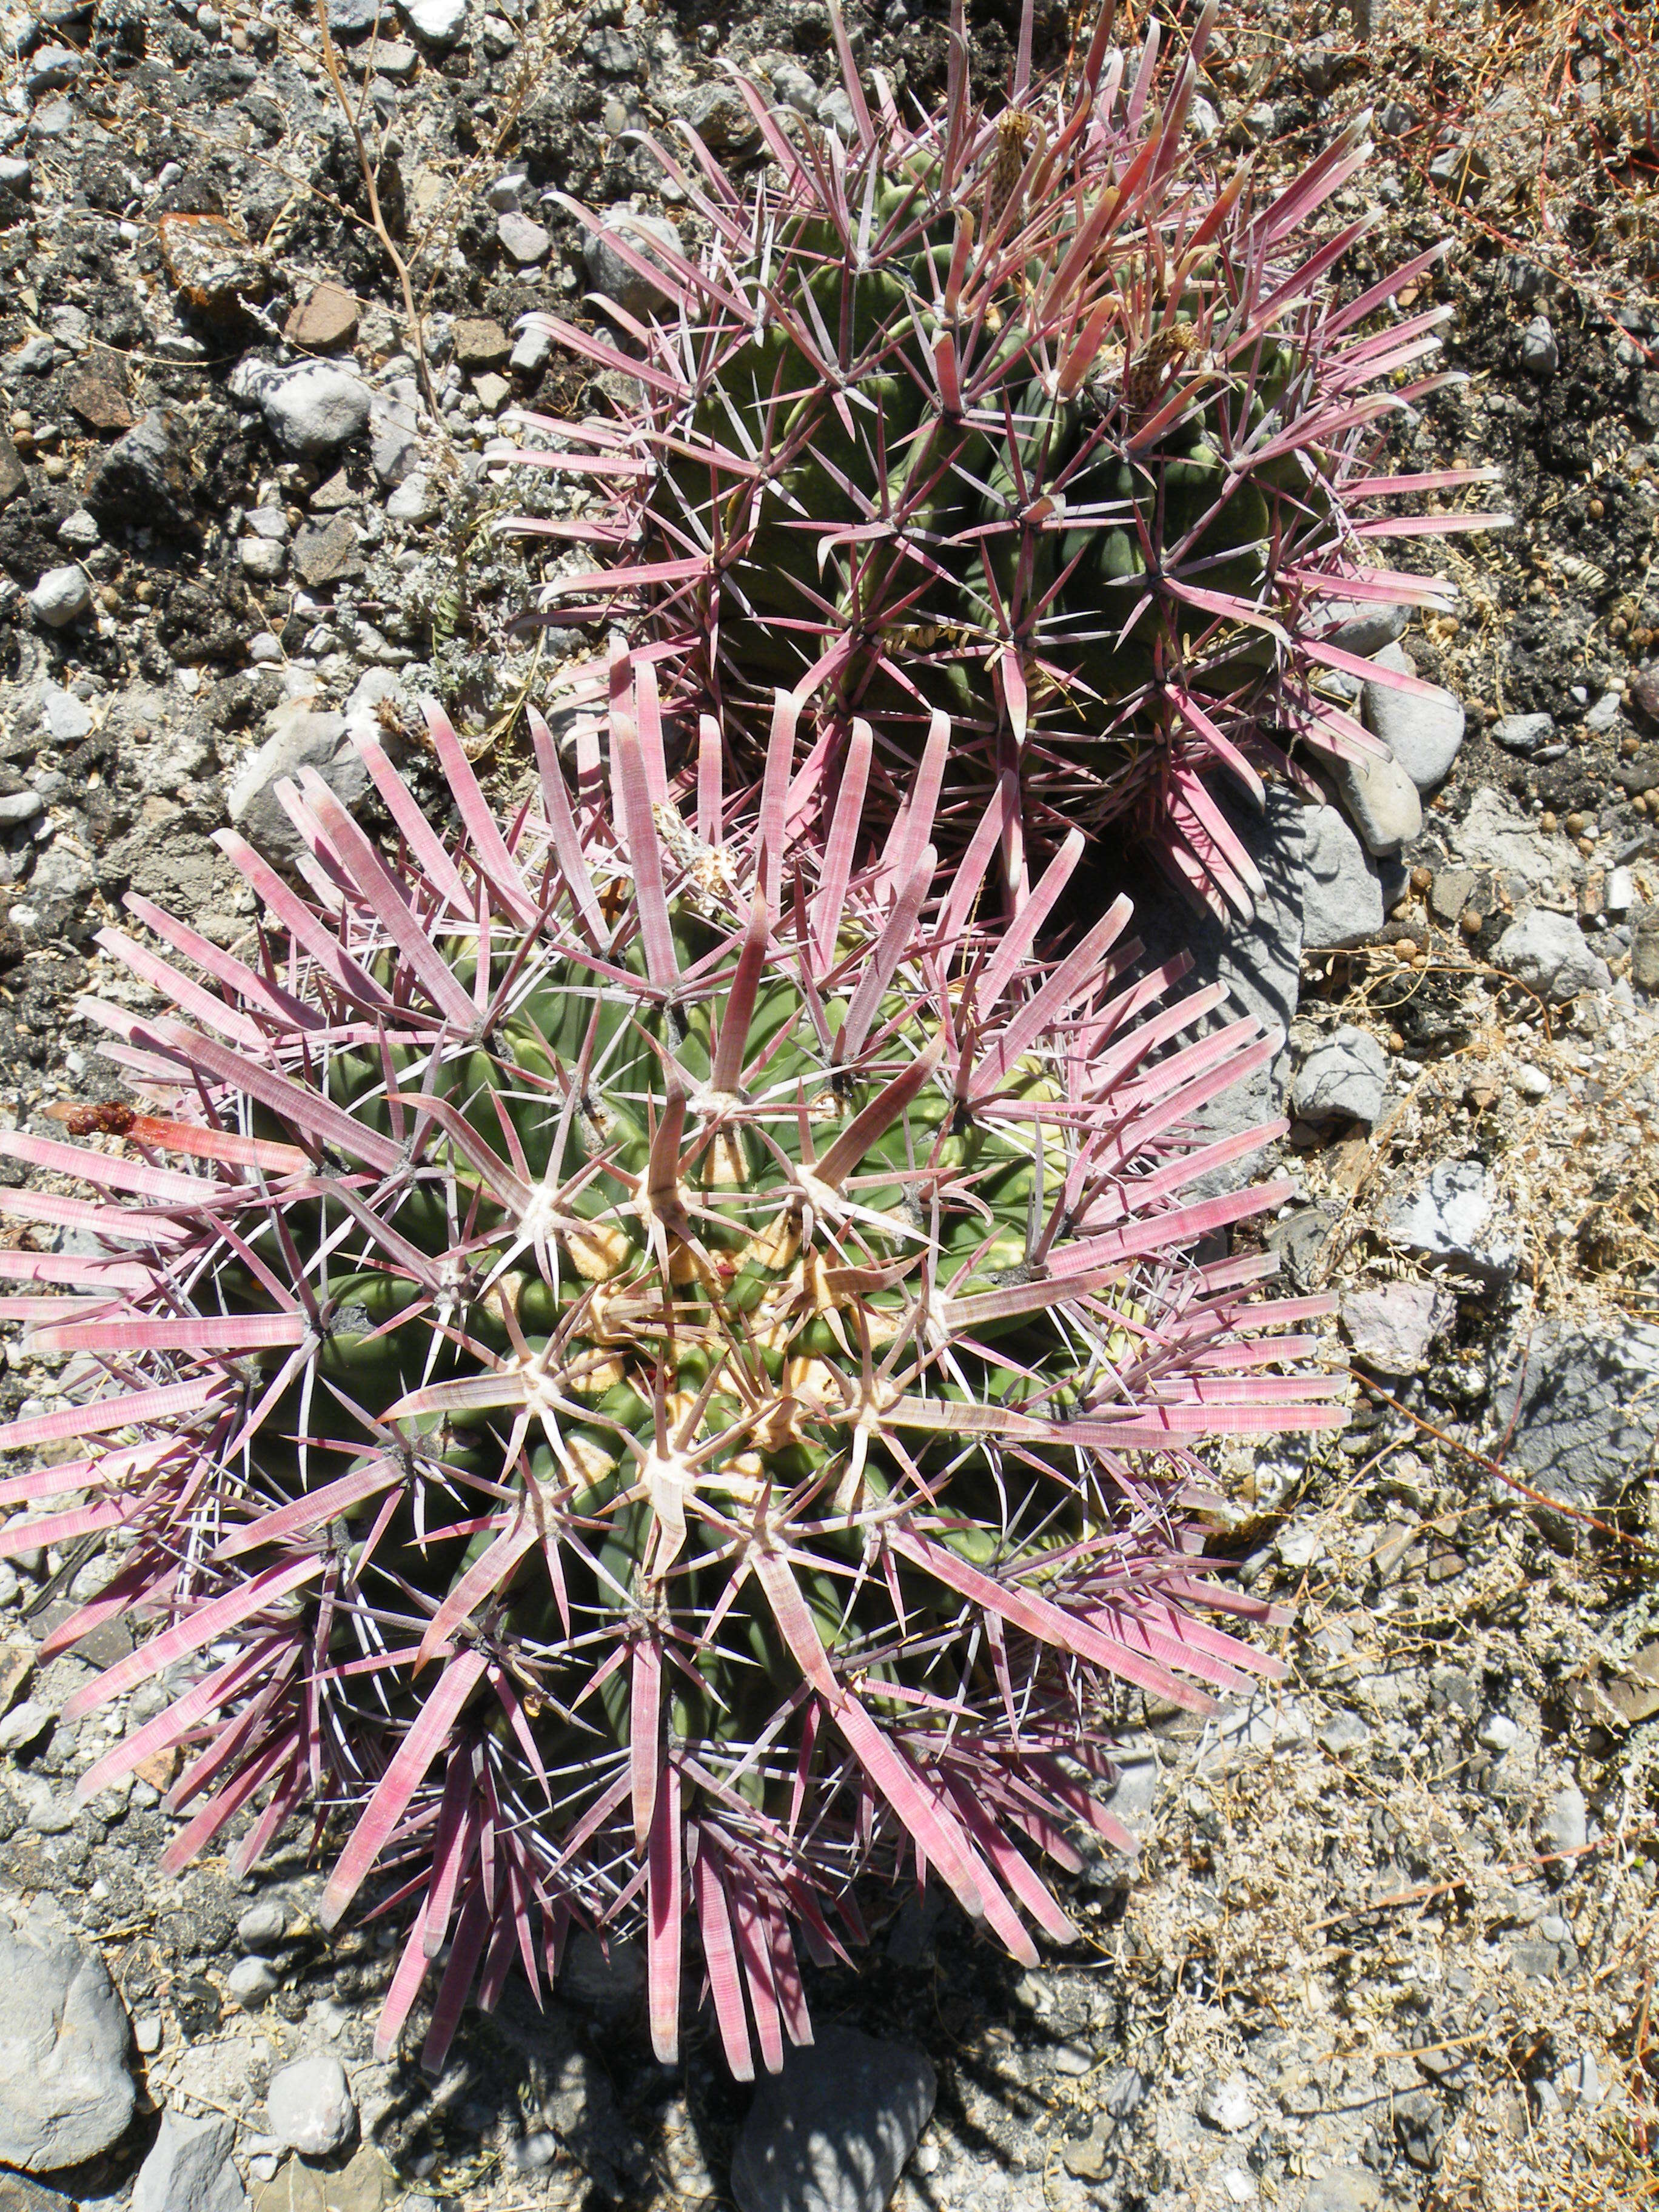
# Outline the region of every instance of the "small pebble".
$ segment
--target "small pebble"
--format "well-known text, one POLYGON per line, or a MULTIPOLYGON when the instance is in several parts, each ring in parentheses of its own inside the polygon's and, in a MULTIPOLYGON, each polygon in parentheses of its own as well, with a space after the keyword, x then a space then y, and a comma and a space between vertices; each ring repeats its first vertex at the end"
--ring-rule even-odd
POLYGON ((38 620, 49 628, 61 629, 79 619, 92 605, 92 588, 83 569, 78 565, 69 565, 48 570, 40 576, 29 596, 31 608, 38 620))
POLYGON ((268 1898, 257 1900, 242 1913, 237 1923, 237 1935, 246 1952, 264 1953, 279 1947, 288 1932, 289 1913, 287 1906, 278 1899, 268 1898))
POLYGON ((231 1996, 246 2009, 258 2009, 277 1988, 279 1977, 265 1960, 256 1957, 246 1957, 236 1962, 227 1977, 227 1987, 231 1996))

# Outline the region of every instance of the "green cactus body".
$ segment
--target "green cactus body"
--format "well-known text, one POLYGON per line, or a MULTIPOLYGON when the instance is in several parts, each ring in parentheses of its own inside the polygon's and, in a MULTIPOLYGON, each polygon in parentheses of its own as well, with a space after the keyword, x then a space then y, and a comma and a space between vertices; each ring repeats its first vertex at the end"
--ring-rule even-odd
MULTIPOLYGON (((826 807, 861 717, 878 732, 871 813, 891 815, 938 711, 954 721, 944 821, 971 823, 995 789, 1018 795, 1018 819, 1001 848, 1011 906, 1024 896, 1034 854, 1131 814, 1182 881, 1220 910, 1251 915, 1255 866, 1198 778, 1218 768, 1258 799, 1262 773, 1293 774, 1291 735, 1339 758, 1364 758, 1376 744, 1321 688, 1328 605, 1362 570, 1374 421, 1434 387, 1397 374, 1428 348, 1429 315, 1382 343, 1364 324, 1394 289, 1387 282, 1339 315, 1327 289, 1333 256, 1304 234, 1365 157, 1356 125, 1268 203, 1212 173, 1212 151, 1183 135, 1214 9, 1205 9, 1185 57, 1127 72, 1097 37, 1077 82, 1017 80, 994 119, 958 72, 946 111, 908 125, 879 94, 844 150, 771 141, 772 169, 726 191, 697 276, 664 280, 641 408, 597 434, 598 546, 623 545, 617 585, 590 568, 547 581, 545 618, 618 617, 663 653, 682 701, 718 698, 738 763, 757 767, 774 686, 797 690, 817 720, 826 807), (617 471, 617 428, 641 471, 617 471)), ((614 366, 604 337, 550 321, 572 351, 614 366)), ((528 416, 559 444, 561 469, 580 470, 582 433, 528 416)), ((1477 470, 1408 480, 1414 489, 1490 480, 1477 470)), ((1405 601, 1421 598, 1412 578, 1371 571, 1405 601)), ((1450 516, 1412 526, 1452 530, 1502 518, 1450 516)), ((842 52, 854 118, 866 100, 842 52)))
MULTIPOLYGON (((556 1958, 571 1922, 646 1931, 657 2047, 677 2048, 684 1923, 696 1926, 732 2066, 752 2066, 732 1931, 763 1929, 769 1980, 745 1982, 766 2063, 793 1968, 792 1924, 823 1949, 862 1927, 848 1884, 921 1856, 1019 1956, 1035 1956, 1021 1913, 1070 1925, 1023 1855, 1096 1813, 1057 1755, 1090 1755, 1125 1683, 1193 1704, 1266 1664, 1191 1616, 1207 1588, 1170 1518, 1194 1433, 1339 1419, 1299 1339, 1265 1343, 1231 1273, 1212 1279, 1188 1252, 1217 1212, 1180 1194, 1206 1159, 1188 1118, 1224 1073, 1273 1050, 1251 1022, 1164 1064, 1184 1016, 1142 1033, 1137 993, 1111 996, 1121 902, 1056 966, 1034 954, 1035 918, 993 935, 974 922, 991 851, 928 890, 936 795, 921 785, 887 854, 855 866, 852 793, 823 851, 749 824, 720 845, 721 793, 701 787, 696 825, 674 811, 654 678, 620 659, 611 672, 611 799, 581 735, 575 808, 539 722, 543 802, 502 839, 448 724, 431 727, 471 842, 427 853, 430 879, 393 874, 316 778, 293 801, 343 900, 305 965, 247 972, 215 1039, 176 1019, 104 1009, 161 1108, 136 1140, 198 1164, 191 1176, 87 1150, 68 1160, 134 1202, 154 1265, 37 1332, 43 1349, 118 1358, 136 1394, 69 1418, 124 1437, 94 1511, 127 1533, 123 1601, 167 1623, 155 1642, 82 1693, 79 1711, 173 1659, 199 1669, 168 1710, 88 1770, 88 1792, 165 1739, 222 1731, 174 1792, 192 1810, 170 1865, 247 1810, 242 1866, 306 1803, 348 1824, 322 1909, 335 1922, 380 1866, 413 1914, 379 2037, 393 2048, 431 1959, 443 1954, 426 2053, 438 2063, 470 1987, 492 2003, 512 1959, 556 1958)), ((768 761, 771 788, 789 788, 798 709, 781 700, 768 761)), ((0 1150, 63 1172, 64 1149, 0 1132, 0 1150)), ((1082 851, 1072 839, 1037 894, 1050 908, 1082 851)), ((367 738, 370 766, 409 822, 412 803, 367 738)), ((162 965, 110 932, 152 982, 162 965)))

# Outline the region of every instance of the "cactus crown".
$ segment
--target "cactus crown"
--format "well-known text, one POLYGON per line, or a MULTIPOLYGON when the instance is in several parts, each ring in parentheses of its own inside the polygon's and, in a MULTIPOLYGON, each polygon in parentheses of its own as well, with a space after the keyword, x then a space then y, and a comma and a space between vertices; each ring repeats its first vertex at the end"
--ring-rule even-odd
POLYGON ((370 733, 356 740, 401 839, 388 861, 311 771, 282 796, 307 845, 303 896, 229 832, 221 840, 288 942, 248 966, 139 898, 128 903, 183 966, 118 931, 104 945, 167 1002, 156 1013, 89 1004, 146 1104, 72 1116, 79 1144, 0 1133, 6 1155, 91 1186, 92 1198, 6 1190, 0 1206, 122 1255, 0 1254, 37 1349, 74 1358, 63 1406, 0 1432, 10 1447, 85 1439, 89 1455, 0 1486, 48 1510, 0 1532, 0 1551, 115 1531, 121 1572, 51 1639, 64 1649, 114 1609, 154 1621, 150 1639, 70 1701, 70 1720, 163 1675, 171 1701, 82 1776, 85 1797, 167 1743, 186 1746, 172 1866, 248 1814, 234 1863, 246 1869, 305 1803, 341 1825, 325 1917, 337 1920, 375 1872, 411 1921, 380 2029, 392 2047, 432 1961, 446 1952, 426 2053, 440 2062, 470 1988, 490 2003, 516 1958, 536 1984, 572 1923, 647 1930, 654 2040, 676 2051, 685 1923, 696 1929, 725 2047, 740 2075, 810 2035, 792 1932, 823 1956, 860 1931, 852 1876, 929 1866, 1019 1955, 1069 1923, 1031 1860, 1077 1864, 1065 1831, 1079 1820, 1124 1841, 1066 1760, 1099 1768, 1124 1686, 1186 1703, 1274 1668, 1202 1618, 1263 1611, 1212 1581, 1177 1514, 1199 1436, 1339 1421, 1298 1325, 1320 1303, 1248 1304, 1263 1261, 1194 1259, 1195 1243, 1283 1194, 1191 1194, 1206 1174, 1273 1132, 1203 1143, 1193 1112, 1274 1047, 1251 1020, 1204 1032, 1218 990, 1170 1000, 1183 961, 1132 982, 1124 901, 1059 957, 1033 949, 1083 843, 1064 842, 1017 922, 993 936, 975 919, 1003 819, 995 803, 938 880, 933 839, 951 733, 938 717, 881 853, 858 859, 860 789, 875 741, 860 721, 823 846, 797 837, 797 702, 778 695, 757 805, 730 825, 712 720, 684 778, 671 775, 653 671, 616 658, 606 720, 578 731, 574 792, 538 720, 539 787, 503 832, 443 716, 428 716, 463 832, 441 839, 370 733), (51 1505, 97 1470, 95 1503, 51 1505))
POLYGON ((878 74, 867 95, 834 9, 854 138, 786 131, 757 86, 738 79, 771 164, 743 191, 688 129, 690 163, 650 142, 706 234, 694 258, 570 205, 663 299, 648 325, 601 301, 629 345, 554 320, 562 343, 637 380, 638 411, 580 428, 534 416, 520 461, 586 475, 608 503, 593 519, 509 525, 600 547, 612 565, 556 575, 544 588, 550 618, 619 614, 667 657, 684 693, 725 700, 741 758, 758 763, 772 686, 791 687, 813 716, 811 787, 832 805, 856 716, 878 731, 867 800, 878 819, 900 805, 936 711, 956 726, 939 818, 942 844, 963 843, 994 791, 1004 794, 1002 863, 1016 904, 1030 885, 1032 852, 1133 813, 1167 867, 1211 903, 1249 915, 1260 878, 1205 778, 1220 767, 1254 795, 1301 744, 1352 758, 1382 750, 1325 684, 1362 664, 1327 640, 1332 599, 1443 605, 1443 586, 1369 565, 1372 541, 1497 518, 1389 514, 1389 501, 1487 479, 1480 470, 1395 477, 1366 472, 1376 423, 1444 380, 1405 381, 1449 309, 1431 308, 1378 337, 1368 326, 1395 291, 1438 258, 1437 248, 1338 307, 1329 279, 1370 219, 1312 228, 1365 160, 1364 118, 1273 198, 1254 199, 1247 167, 1220 183, 1187 129, 1215 0, 1201 10, 1187 54, 1167 70, 1155 25, 1133 68, 1111 46, 1109 6, 1072 82, 1033 82, 1029 0, 1007 102, 994 114, 973 98, 960 0, 945 110, 908 120, 878 74))

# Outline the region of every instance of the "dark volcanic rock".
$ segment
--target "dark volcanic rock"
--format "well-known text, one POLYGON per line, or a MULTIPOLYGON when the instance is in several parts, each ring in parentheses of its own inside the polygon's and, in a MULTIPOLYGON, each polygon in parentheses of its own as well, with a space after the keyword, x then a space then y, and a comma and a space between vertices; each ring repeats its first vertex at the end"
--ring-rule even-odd
POLYGON ((194 529, 191 472, 179 420, 171 409, 153 408, 106 452, 89 477, 85 501, 100 521, 159 529, 171 535, 185 535, 194 529))

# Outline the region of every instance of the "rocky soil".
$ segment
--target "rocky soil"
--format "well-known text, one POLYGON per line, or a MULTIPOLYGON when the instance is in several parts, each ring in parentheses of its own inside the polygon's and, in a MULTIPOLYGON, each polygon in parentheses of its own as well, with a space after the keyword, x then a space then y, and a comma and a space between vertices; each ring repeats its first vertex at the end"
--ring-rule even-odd
MULTIPOLYGON (((1364 691, 1401 767, 1251 825, 1269 890, 1257 927, 1222 940, 1143 887, 1143 925, 1287 1024, 1285 1158, 1299 1193, 1268 1231, 1294 1281, 1337 1295, 1330 1350, 1354 1363, 1353 1418, 1334 1443, 1218 1462, 1213 1543, 1285 1607, 1285 1692, 1206 1724, 1130 1709, 1114 1805, 1143 1841, 1136 1862, 1095 1860, 1074 1887, 1082 1943, 1021 1974, 930 1895, 906 1901, 860 1972, 815 1978, 820 2048, 757 2098, 728 2081, 705 2022, 678 2071, 651 2061, 631 1955, 575 1945, 554 2008, 471 2018, 441 2081, 368 2053, 388 1942, 374 1925, 325 1942, 305 1833, 243 1886, 216 1860, 162 1879, 164 1765, 76 1813, 70 1785, 107 1741, 101 1721, 58 1724, 72 1688, 126 1647, 118 1619, 77 1655, 37 1665, 39 1642, 110 1570, 94 1547, 0 1568, 0 2212, 216 2212, 708 2205, 999 2212, 1632 2205, 1659 2196, 1659 2075, 1650 2027, 1659 1870, 1659 173, 1646 11, 1358 0, 1336 10, 1239 0, 1212 52, 1198 127, 1273 170, 1372 106, 1377 155, 1342 210, 1378 218, 1339 276, 1350 289, 1444 235, 1449 359, 1470 375, 1395 433, 1401 464, 1498 461, 1512 531, 1427 547, 1463 588, 1459 614, 1366 640, 1443 687, 1427 703, 1364 691)), ((0 12, 0 1107, 11 1126, 117 1088, 76 1000, 135 988, 97 942, 133 893, 230 945, 251 925, 212 836, 228 821, 283 858, 274 780, 309 761, 374 821, 343 741, 362 714, 416 750, 412 701, 435 690, 505 792, 524 771, 518 708, 551 691, 568 637, 512 632, 538 573, 492 526, 540 495, 490 455, 503 410, 586 412, 605 394, 519 318, 622 280, 557 195, 686 226, 686 208, 628 134, 686 117, 738 165, 756 146, 720 64, 738 60, 803 118, 845 121, 822 0, 740 10, 604 0, 583 11, 499 0, 327 1, 333 61, 311 7, 273 0, 58 0, 0 12)), ((937 0, 849 9, 858 53, 923 99, 940 89, 945 46, 937 0)), ((59 1376, 9 1343, 0 1413, 48 1405, 59 1376)), ((986 66, 1007 58, 1005 8, 973 11, 986 66)), ((1072 26, 1054 6, 1039 32, 1058 59, 1072 26)))

